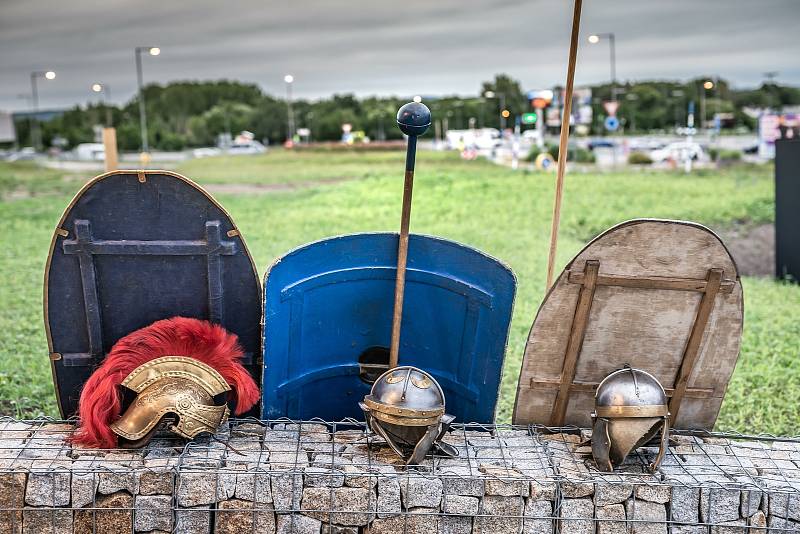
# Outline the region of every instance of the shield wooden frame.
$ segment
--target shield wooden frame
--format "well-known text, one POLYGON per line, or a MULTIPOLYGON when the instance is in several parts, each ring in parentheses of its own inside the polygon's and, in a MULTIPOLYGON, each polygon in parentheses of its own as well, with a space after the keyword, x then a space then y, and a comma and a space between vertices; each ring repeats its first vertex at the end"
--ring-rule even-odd
POLYGON ((550 426, 589 425, 594 388, 605 375, 625 362, 652 373, 666 386, 673 427, 712 429, 738 356, 742 323, 742 290, 736 265, 719 237, 699 224, 681 221, 639 219, 621 223, 596 237, 568 264, 543 301, 530 332, 522 364, 513 419, 514 424, 536 423, 550 426))

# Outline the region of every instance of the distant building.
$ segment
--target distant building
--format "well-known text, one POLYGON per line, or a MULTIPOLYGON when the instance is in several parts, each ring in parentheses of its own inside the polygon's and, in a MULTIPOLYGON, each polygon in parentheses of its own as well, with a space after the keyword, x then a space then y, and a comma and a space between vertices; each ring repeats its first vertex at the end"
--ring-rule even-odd
POLYGON ((29 111, 14 112, 12 116, 14 121, 27 120, 31 118, 35 118, 40 122, 47 122, 64 114, 65 109, 54 109, 49 110, 41 110, 37 112, 29 111))

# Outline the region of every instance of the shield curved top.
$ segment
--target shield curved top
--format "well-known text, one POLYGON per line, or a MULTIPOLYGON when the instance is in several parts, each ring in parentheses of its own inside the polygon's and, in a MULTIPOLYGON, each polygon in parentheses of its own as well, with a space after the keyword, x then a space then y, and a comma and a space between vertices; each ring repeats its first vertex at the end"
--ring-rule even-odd
POLYGON ((221 325, 237 335, 246 355, 244 363, 256 380, 260 383, 260 285, 253 262, 239 231, 227 213, 211 196, 185 177, 166 171, 116 171, 99 176, 87 183, 66 208, 53 235, 45 273, 44 296, 44 316, 54 380, 60 412, 65 418, 76 413, 81 387, 117 340, 131 332, 161 319, 182 316, 208 320, 221 325))
MULTIPOLYGON (((364 419, 358 403, 370 390, 372 381, 387 368, 394 299, 398 235, 390 233, 370 233, 334 237, 300 247, 275 261, 265 276, 263 412, 264 418, 289 417, 295 419, 323 418, 327 420, 364 419)), ((460 421, 492 422, 494 417, 516 284, 512 271, 498 261, 470 247, 435 237, 410 235, 399 359, 401 365, 414 365, 432 373, 446 394, 446 410, 460 421)))
POLYGON ((571 425, 590 426, 596 385, 611 372, 627 364, 651 373, 662 383, 669 397, 673 427, 712 430, 738 357, 743 319, 742 288, 735 262, 718 236, 706 227, 692 222, 646 219, 623 222, 599 235, 570 261, 542 302, 529 334, 522 363, 513 420, 517 424, 571 425))

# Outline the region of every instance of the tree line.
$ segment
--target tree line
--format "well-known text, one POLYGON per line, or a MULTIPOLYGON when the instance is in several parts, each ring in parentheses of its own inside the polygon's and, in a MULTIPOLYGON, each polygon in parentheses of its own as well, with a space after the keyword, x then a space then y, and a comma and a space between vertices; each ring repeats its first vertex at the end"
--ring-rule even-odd
MULTIPOLYGON (((235 135, 244 130, 252 132, 257 139, 279 144, 287 138, 288 118, 287 100, 264 93, 257 85, 223 80, 208 82, 174 82, 166 85, 150 84, 144 88, 150 147, 162 150, 180 150, 185 148, 214 145, 219 134, 227 132, 235 135)), ((701 104, 708 120, 716 113, 727 113, 726 127, 756 129, 755 119, 744 112, 745 107, 777 108, 800 104, 800 89, 766 82, 756 89, 739 90, 731 88, 724 79, 715 79, 713 89, 704 89, 703 84, 711 78, 698 78, 687 82, 661 81, 626 82, 615 86, 604 84, 592 86, 593 121, 589 128, 592 134, 602 134, 603 102, 612 98, 612 89, 620 103, 618 114, 626 133, 669 131, 686 124, 688 102, 695 102, 696 125, 700 123, 701 104)), ((358 98, 350 93, 312 101, 301 99, 292 102, 296 128, 309 128, 313 141, 333 141, 342 138, 342 124, 349 123, 354 131, 362 131, 373 140, 399 139, 401 135, 395 124, 395 112, 407 99, 395 97, 374 97, 358 98)), ((450 96, 425 99, 441 129, 462 129, 472 127, 500 127, 502 106, 509 111, 508 127, 512 127, 516 116, 533 110, 518 81, 502 74, 482 84, 479 92, 474 97, 450 96)), ((140 148, 138 95, 122 106, 97 103, 72 108, 40 126, 45 146, 50 146, 57 137, 66 141, 67 147, 94 140, 94 128, 110 119, 117 131, 120 150, 134 151, 140 148)), ((30 119, 18 118, 16 124, 20 145, 30 145, 30 119)))

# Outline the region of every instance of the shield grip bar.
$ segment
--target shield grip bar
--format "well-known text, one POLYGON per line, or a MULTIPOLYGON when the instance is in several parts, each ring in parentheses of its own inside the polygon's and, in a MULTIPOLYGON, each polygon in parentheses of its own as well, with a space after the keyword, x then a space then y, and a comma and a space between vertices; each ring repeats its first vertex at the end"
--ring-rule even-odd
POLYGON ((97 280, 93 255, 144 255, 167 256, 202 255, 207 257, 209 319, 212 323, 221 324, 223 319, 224 301, 222 283, 222 264, 220 256, 236 254, 237 248, 235 241, 223 241, 220 221, 205 221, 206 240, 95 240, 92 235, 91 222, 84 219, 76 219, 74 223, 75 239, 63 241, 63 254, 78 256, 87 328, 89 351, 84 353, 67 353, 60 355, 64 366, 70 367, 91 365, 103 352, 102 322, 99 298, 97 288, 97 280))

